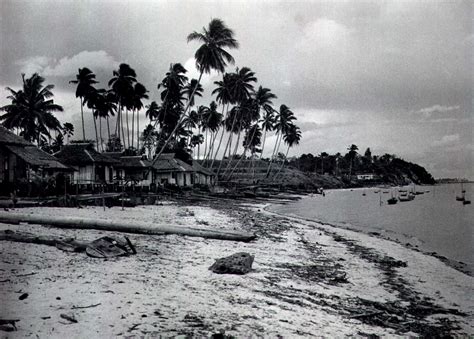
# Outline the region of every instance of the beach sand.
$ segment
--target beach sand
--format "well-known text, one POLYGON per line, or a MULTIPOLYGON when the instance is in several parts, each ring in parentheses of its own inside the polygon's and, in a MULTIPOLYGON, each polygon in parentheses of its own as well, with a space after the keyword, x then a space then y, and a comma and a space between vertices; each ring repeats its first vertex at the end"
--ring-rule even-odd
MULTIPOLYGON (((248 243, 197 238, 174 235, 155 236, 127 234, 139 254, 105 260, 88 257, 85 253, 69 253, 50 246, 1 241, 0 266, 0 319, 18 319, 16 332, 0 331, 0 336, 16 337, 58 337, 171 336, 191 334, 200 337, 220 333, 242 337, 257 336, 290 338, 313 336, 336 337, 355 335, 474 334, 473 278, 447 266, 438 259, 406 248, 399 244, 360 233, 289 217, 282 217, 264 210, 265 205, 210 202, 206 206, 186 205, 181 202, 170 202, 159 206, 140 206, 122 211, 118 206, 103 211, 100 207, 72 208, 30 208, 17 210, 22 213, 120 220, 136 220, 161 224, 244 230, 255 232, 259 238, 248 243), (241 251, 255 255, 253 271, 246 275, 219 275, 208 270, 214 260, 241 251), (62 318, 61 314, 74 315, 77 324, 62 318), (28 293, 27 299, 18 300, 23 293, 28 293)), ((34 234, 66 237, 84 241, 91 241, 105 235, 123 237, 123 233, 88 230, 67 230, 35 225, 0 225, 0 230, 26 231, 34 234)))

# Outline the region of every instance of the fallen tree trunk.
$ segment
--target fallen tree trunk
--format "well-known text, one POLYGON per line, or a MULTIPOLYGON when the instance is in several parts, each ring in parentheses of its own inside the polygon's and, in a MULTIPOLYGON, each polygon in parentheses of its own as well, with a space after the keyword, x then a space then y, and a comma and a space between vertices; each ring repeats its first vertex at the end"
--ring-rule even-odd
POLYGON ((0 241, 8 241, 26 243, 30 243, 51 246, 62 248, 66 247, 70 248, 76 252, 82 252, 86 250, 88 243, 83 242, 79 242, 72 239, 66 239, 57 237, 45 236, 38 236, 33 234, 22 232, 18 232, 9 230, 5 230, 0 232, 0 241))
POLYGON ((20 214, 4 212, 0 212, 0 223, 14 224, 25 223, 47 225, 59 228, 74 229, 91 229, 139 234, 159 235, 168 234, 174 234, 223 240, 243 241, 246 242, 253 240, 256 236, 251 233, 227 230, 213 230, 201 228, 196 228, 176 226, 155 225, 148 223, 124 221, 117 221, 94 219, 89 219, 69 217, 39 216, 28 214, 20 214))

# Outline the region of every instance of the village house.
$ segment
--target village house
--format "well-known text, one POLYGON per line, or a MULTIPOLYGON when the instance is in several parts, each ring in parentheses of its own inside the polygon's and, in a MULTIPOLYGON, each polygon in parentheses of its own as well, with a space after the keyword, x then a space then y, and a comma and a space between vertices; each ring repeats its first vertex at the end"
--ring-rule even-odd
POLYGON ((13 189, 18 189, 21 184, 25 184, 37 179, 41 180, 48 177, 53 177, 60 173, 72 172, 73 170, 61 162, 53 156, 41 150, 31 143, 16 135, 10 131, 0 126, 0 190, 2 194, 8 193, 13 189))
POLYGON ((126 156, 121 152, 109 152, 105 153, 102 153, 116 160, 116 162, 113 167, 114 167, 114 177, 123 180, 128 184, 133 184, 139 186, 148 186, 152 185, 153 173, 151 170, 151 162, 144 157, 140 155, 134 156, 126 156))
POLYGON ((165 153, 161 154, 157 161, 154 162, 153 167, 153 183, 160 184, 169 184, 176 185, 182 187, 186 187, 194 185, 194 171, 193 166, 177 158, 176 157, 175 153, 165 153))
POLYGON ((54 154, 61 162, 75 169, 73 176, 73 183, 81 185, 98 184, 112 184, 114 181, 114 166, 120 163, 112 157, 100 153, 95 150, 93 144, 89 143, 76 143, 63 146, 63 148, 58 152, 54 154))
POLYGON ((208 169, 204 167, 196 161, 193 161, 194 179, 194 184, 197 184, 210 186, 214 185, 216 180, 216 176, 215 173, 208 169))

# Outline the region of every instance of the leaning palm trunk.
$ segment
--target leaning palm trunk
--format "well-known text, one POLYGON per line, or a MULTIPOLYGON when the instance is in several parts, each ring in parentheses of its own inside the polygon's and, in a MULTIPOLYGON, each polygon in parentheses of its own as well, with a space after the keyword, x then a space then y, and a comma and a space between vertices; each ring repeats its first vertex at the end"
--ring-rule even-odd
MULTIPOLYGON (((160 150, 156 155, 150 166, 150 168, 152 168, 169 143, 173 137, 173 136, 177 131, 182 123, 190 107, 190 105, 197 89, 200 83, 204 70, 201 70, 200 75, 196 84, 188 100, 187 105, 183 113, 183 114, 178 121, 174 129, 170 134, 163 145, 160 150)), ((145 174, 148 175, 148 172, 145 174)))
POLYGON ((106 119, 107 124, 108 140, 110 141, 111 134, 110 131, 109 116, 107 116, 106 119))
POLYGON ((262 159, 264 149, 265 145, 266 137, 267 130, 265 127, 264 132, 264 134, 262 144, 261 153, 259 159, 262 159))
POLYGON ((283 168, 286 162, 286 161, 290 147, 290 146, 289 144, 285 155, 285 160, 284 158, 282 164, 277 172, 273 177, 273 180, 277 180, 276 179, 283 168))
POLYGON ((277 131, 277 138, 275 142, 275 145, 273 150, 272 155, 270 159, 270 163, 267 170, 266 177, 268 177, 270 173, 277 148, 279 145, 279 141, 282 134, 282 133, 279 132, 281 131, 277 131))
POLYGON ((235 158, 237 154, 238 149, 241 135, 241 124, 239 124, 239 130, 238 135, 235 146, 234 145, 234 150, 230 159, 230 160, 227 165, 223 175, 225 175, 232 166, 232 163, 235 158))
MULTIPOLYGON (((221 169, 225 156, 228 147, 231 147, 232 140, 237 114, 234 114, 229 137, 225 148, 223 154, 221 164, 220 162, 219 167, 217 173, 217 177, 221 169)), ((230 154, 229 155, 229 160, 230 158, 230 154)), ((230 151, 228 152, 230 153, 230 151)))
POLYGON ((99 152, 99 141, 97 128, 96 117, 93 111, 93 119, 95 132, 96 140, 96 148, 99 152))
MULTIPOLYGON (((225 131, 225 129, 224 118, 221 123, 222 123, 222 131, 218 146, 216 151, 214 154, 213 159, 209 168, 213 169, 212 168, 214 163, 217 158, 223 138, 225 131)), ((223 105, 222 115, 224 113, 225 105, 223 105)), ((228 105, 227 103, 227 107, 226 118, 228 115, 228 105)))
MULTIPOLYGON (((237 168, 241 161, 245 156, 249 148, 249 145, 247 145, 244 149, 243 155, 238 160, 236 164, 230 173, 228 177, 230 179, 237 168)), ((252 145, 254 137, 255 137, 256 129, 255 127, 252 134, 252 135, 250 139, 249 144, 252 145)))

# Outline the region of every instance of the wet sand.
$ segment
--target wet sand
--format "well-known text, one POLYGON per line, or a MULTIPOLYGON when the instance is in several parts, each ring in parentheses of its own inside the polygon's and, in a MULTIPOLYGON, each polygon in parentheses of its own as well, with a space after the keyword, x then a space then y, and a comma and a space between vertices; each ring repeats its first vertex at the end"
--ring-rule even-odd
MULTIPOLYGON (((265 205, 220 203, 211 201, 202 206, 173 202, 160 206, 142 206, 121 211, 118 207, 107 209, 89 207, 81 209, 55 208, 36 208, 20 209, 21 213, 125 220, 153 221, 157 224, 167 224, 252 231, 259 237, 254 241, 247 243, 186 237, 177 235, 155 236, 128 234, 129 239, 135 244, 138 254, 106 260, 91 258, 82 253, 68 253, 49 246, 2 241, 0 267, 0 319, 19 319, 16 331, 6 332, 10 327, 2 324, 0 335, 11 337, 99 337, 149 335, 173 336, 191 334, 201 337, 219 333, 241 337, 255 336, 286 337, 370 335, 445 334, 457 335, 474 333, 473 278, 447 266, 437 258, 410 250, 396 243, 364 234, 294 218, 278 216, 264 210, 265 205), (218 275, 208 270, 214 259, 245 250, 255 256, 253 271, 246 275, 218 275), (75 316, 77 324, 63 318, 63 314, 75 316), (26 300, 18 298, 28 292, 26 300)), ((0 225, 0 230, 20 230, 36 234, 76 238, 81 241, 91 241, 103 235, 122 237, 120 233, 85 230, 66 230, 36 225, 0 225)))

